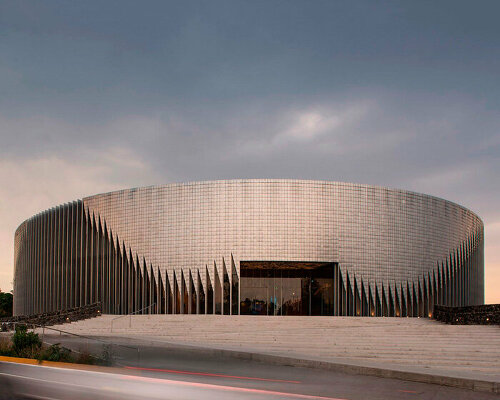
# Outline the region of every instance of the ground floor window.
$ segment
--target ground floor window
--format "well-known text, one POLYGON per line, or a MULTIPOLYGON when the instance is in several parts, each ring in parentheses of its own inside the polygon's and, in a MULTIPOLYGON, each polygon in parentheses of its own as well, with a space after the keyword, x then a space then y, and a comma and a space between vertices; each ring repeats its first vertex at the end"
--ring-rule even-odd
POLYGON ((240 313, 246 315, 333 315, 334 295, 334 271, 335 263, 300 262, 263 261, 245 261, 240 263, 240 313))

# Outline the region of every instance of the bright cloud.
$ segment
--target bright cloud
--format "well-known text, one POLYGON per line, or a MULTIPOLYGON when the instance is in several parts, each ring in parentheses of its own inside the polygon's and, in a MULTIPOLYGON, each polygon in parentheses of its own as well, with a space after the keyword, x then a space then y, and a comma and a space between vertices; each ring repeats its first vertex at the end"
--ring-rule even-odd
POLYGON ((10 289, 13 271, 13 245, 15 228, 24 220, 45 209, 90 195, 133 186, 140 186, 147 184, 158 183, 159 179, 146 163, 125 148, 110 148, 109 150, 93 156, 91 160, 86 161, 83 154, 75 154, 74 158, 69 157, 63 158, 54 156, 29 160, 12 159, 0 160, 0 236, 0 288, 4 290, 10 289))

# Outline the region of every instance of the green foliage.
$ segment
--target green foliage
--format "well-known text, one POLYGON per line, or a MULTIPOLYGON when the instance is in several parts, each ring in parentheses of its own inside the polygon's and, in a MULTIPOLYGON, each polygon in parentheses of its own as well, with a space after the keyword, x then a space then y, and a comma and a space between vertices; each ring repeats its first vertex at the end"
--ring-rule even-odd
POLYGON ((99 360, 99 364, 102 365, 109 366, 113 364, 113 359, 112 350, 110 345, 105 345, 102 352, 101 356, 99 360))
POLYGON ((78 355, 78 356, 74 362, 78 364, 87 364, 89 365, 98 364, 98 360, 89 353, 87 352, 80 352, 78 355))
POLYGON ((3 356, 13 356, 15 355, 12 349, 11 343, 10 339, 9 339, 5 337, 0 337, 0 355, 3 356))
POLYGON ((49 347, 41 353, 40 361, 41 360, 53 361, 60 362, 74 362, 71 352, 69 349, 62 347, 58 344, 54 344, 49 347))
POLYGON ((12 349, 16 356, 23 357, 32 358, 37 355, 42 345, 42 343, 37 333, 31 332, 27 332, 27 328, 26 325, 17 325, 15 332, 12 338, 12 349))
POLYGON ((5 293, 0 290, 0 317, 7 317, 12 316, 13 312, 13 295, 10 293, 5 293))
POLYGON ((104 346, 101 355, 96 357, 85 351, 73 353, 65 347, 61 347, 59 343, 49 346, 43 346, 38 334, 32 332, 28 332, 27 325, 17 325, 16 330, 11 339, 4 337, 0 337, 0 355, 5 356, 28 358, 40 360, 85 364, 112 365, 112 360, 111 347, 108 345, 104 346))

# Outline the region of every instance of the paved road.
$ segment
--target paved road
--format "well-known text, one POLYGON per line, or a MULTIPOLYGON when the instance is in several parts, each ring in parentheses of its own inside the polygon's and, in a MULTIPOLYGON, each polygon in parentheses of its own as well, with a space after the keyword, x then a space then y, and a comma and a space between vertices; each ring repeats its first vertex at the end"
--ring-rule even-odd
POLYGON ((137 370, 131 370, 131 374, 118 374, 37 366, 0 362, 0 399, 19 399, 29 398, 46 399, 164 399, 205 399, 209 400, 250 399, 319 399, 330 400, 353 399, 492 399, 496 396, 422 384, 399 382, 393 382, 384 379, 326 374, 316 371, 303 371, 299 368, 292 368, 293 376, 288 376, 287 380, 270 378, 268 374, 272 371, 265 367, 250 376, 223 376, 216 374, 195 375, 168 371, 140 371, 142 375, 136 375, 137 370), (259 375, 267 377, 262 380, 250 379, 259 375))
MULTIPOLYGON (((344 399, 348 400, 405 399, 431 400, 446 399, 498 399, 497 395, 427 384, 303 368, 263 364, 251 361, 209 356, 194 352, 142 346, 140 361, 133 350, 114 349, 117 360, 123 368, 121 374, 107 374, 83 371, 62 371, 46 367, 19 366, 0 364, 0 374, 16 383, 16 387, 37 389, 41 384, 47 392, 46 398, 67 398, 66 390, 72 391, 71 398, 133 398, 195 399, 285 399, 344 399)), ((76 347, 77 343, 63 336, 51 339, 76 347)), ((89 344, 89 350, 98 351, 98 347, 89 344)))

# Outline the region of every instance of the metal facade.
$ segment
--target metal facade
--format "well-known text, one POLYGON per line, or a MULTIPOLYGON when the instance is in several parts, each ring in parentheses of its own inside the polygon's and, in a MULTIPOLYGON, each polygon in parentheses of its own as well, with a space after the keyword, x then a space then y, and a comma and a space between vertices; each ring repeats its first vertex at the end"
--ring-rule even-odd
POLYGON ((237 314, 239 309, 238 282, 240 261, 337 262, 334 315, 429 316, 434 304, 455 305, 483 304, 484 298, 483 222, 474 213, 452 202, 423 194, 359 184, 318 181, 264 179, 197 182, 131 189, 97 195, 47 210, 23 222, 15 233, 14 313, 18 315, 58 310, 102 301, 103 312, 121 314, 137 311, 149 306, 144 312, 167 313, 210 313, 237 314))

